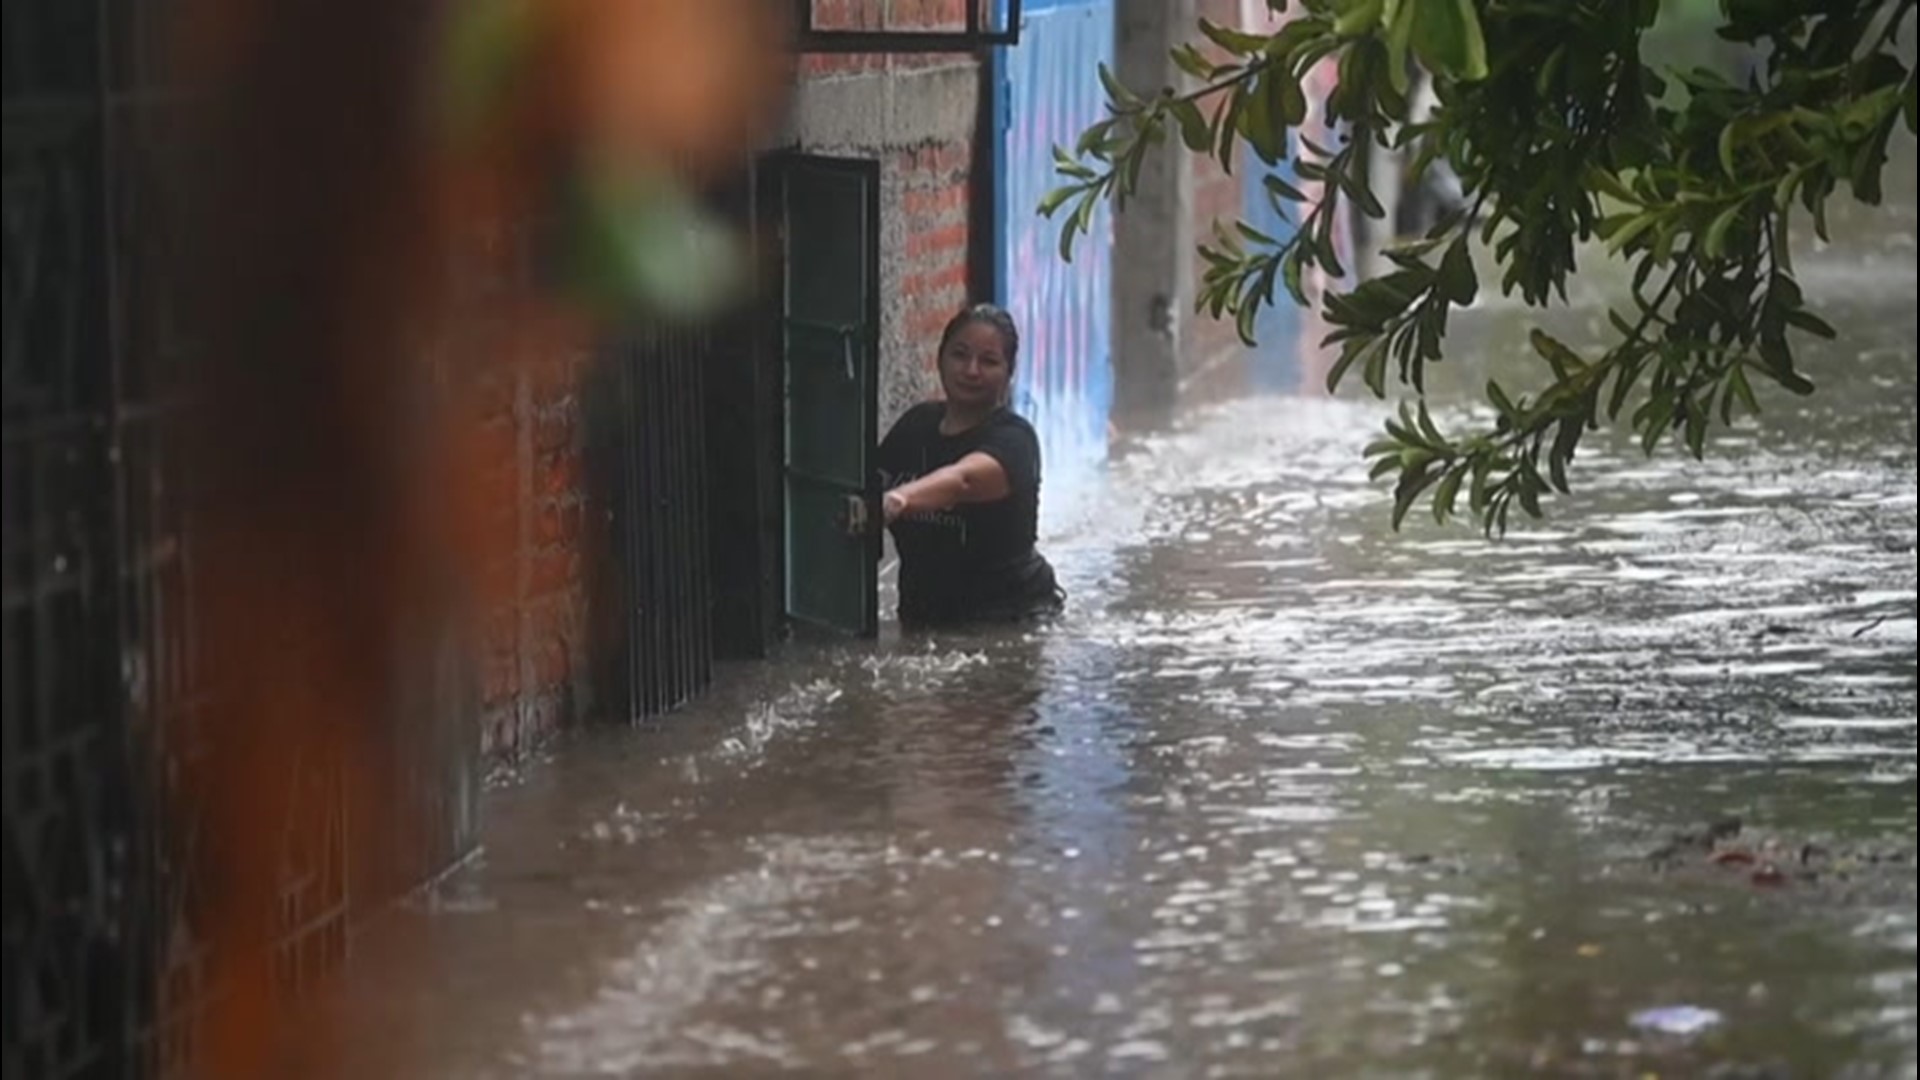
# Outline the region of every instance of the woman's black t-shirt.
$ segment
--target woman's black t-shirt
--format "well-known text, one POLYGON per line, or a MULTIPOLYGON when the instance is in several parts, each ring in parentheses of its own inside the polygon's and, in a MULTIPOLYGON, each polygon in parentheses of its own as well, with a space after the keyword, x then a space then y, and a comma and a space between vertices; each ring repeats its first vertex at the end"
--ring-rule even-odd
POLYGON ((882 491, 899 486, 979 452, 994 458, 1005 471, 1011 490, 1006 498, 988 503, 961 504, 944 511, 907 515, 890 526, 901 559, 899 616, 906 623, 938 623, 1018 617, 1058 605, 1054 574, 1035 549, 1041 472, 1039 443, 1031 424, 1003 407, 974 428, 950 437, 939 431, 946 405, 932 402, 917 405, 904 414, 883 440, 876 455, 882 491))

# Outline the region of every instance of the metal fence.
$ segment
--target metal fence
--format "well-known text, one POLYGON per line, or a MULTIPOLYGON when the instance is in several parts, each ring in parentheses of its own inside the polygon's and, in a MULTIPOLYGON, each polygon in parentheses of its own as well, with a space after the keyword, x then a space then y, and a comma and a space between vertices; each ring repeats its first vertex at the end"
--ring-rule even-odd
POLYGON ((589 414, 602 498, 607 506, 607 556, 599 560, 606 575, 598 602, 619 605, 612 617, 599 622, 610 630, 601 662, 604 679, 628 722, 663 713, 701 693, 713 678, 714 640, 708 481, 706 373, 714 342, 708 330, 656 327, 619 338, 602 351, 596 407, 589 414))

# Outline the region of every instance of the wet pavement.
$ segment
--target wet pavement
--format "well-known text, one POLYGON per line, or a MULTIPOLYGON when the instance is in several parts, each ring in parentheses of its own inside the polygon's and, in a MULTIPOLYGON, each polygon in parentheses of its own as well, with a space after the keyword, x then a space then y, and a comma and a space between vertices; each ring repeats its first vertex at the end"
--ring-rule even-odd
MULTIPOLYGON (((1058 493, 1047 547, 1074 599, 1064 620, 1041 631, 797 647, 774 663, 727 669, 711 697, 655 726, 573 737, 487 795, 483 855, 425 902, 374 927, 354 972, 356 1072, 425 1076, 745 1075, 1088 1076, 1914 1076, 1916 1042, 1916 526, 1914 274, 1910 232, 1881 259, 1850 260, 1809 281, 1849 340, 1807 361, 1824 388, 1807 404, 1780 396, 1700 465, 1600 438, 1579 463, 1579 493, 1497 543, 1423 520, 1394 536, 1357 452, 1377 431, 1376 403, 1275 398, 1225 405, 1117 463, 1096 490, 1058 493)), ((1469 387, 1521 363, 1523 314, 1491 306, 1460 321, 1451 377, 1469 387)), ((1578 304, 1555 318, 1575 337, 1601 313, 1578 304)))

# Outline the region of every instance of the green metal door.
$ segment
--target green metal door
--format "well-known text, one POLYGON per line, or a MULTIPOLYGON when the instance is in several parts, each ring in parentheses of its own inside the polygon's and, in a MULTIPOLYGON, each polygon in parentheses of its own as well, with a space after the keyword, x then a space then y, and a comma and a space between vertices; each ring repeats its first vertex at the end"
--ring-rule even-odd
POLYGON ((784 499, 786 613, 796 622, 867 637, 878 630, 876 568, 880 535, 871 513, 877 500, 870 457, 877 440, 877 379, 879 163, 791 154, 780 159, 784 281, 781 323, 785 394, 784 499))

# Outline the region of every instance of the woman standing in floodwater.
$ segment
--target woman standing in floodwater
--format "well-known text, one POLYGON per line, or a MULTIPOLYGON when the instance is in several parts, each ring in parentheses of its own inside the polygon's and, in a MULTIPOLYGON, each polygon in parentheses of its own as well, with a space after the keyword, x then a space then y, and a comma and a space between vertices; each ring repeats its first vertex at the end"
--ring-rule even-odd
POLYGON ((1065 600, 1052 568, 1036 549, 1041 456, 1033 426, 1006 407, 1018 352, 1018 332, 1011 315, 996 306, 981 303, 957 313, 942 333, 937 363, 945 400, 919 404, 906 412, 884 438, 877 452, 884 520, 892 532, 901 559, 899 618, 907 626, 1016 621, 1058 612, 1065 600))

